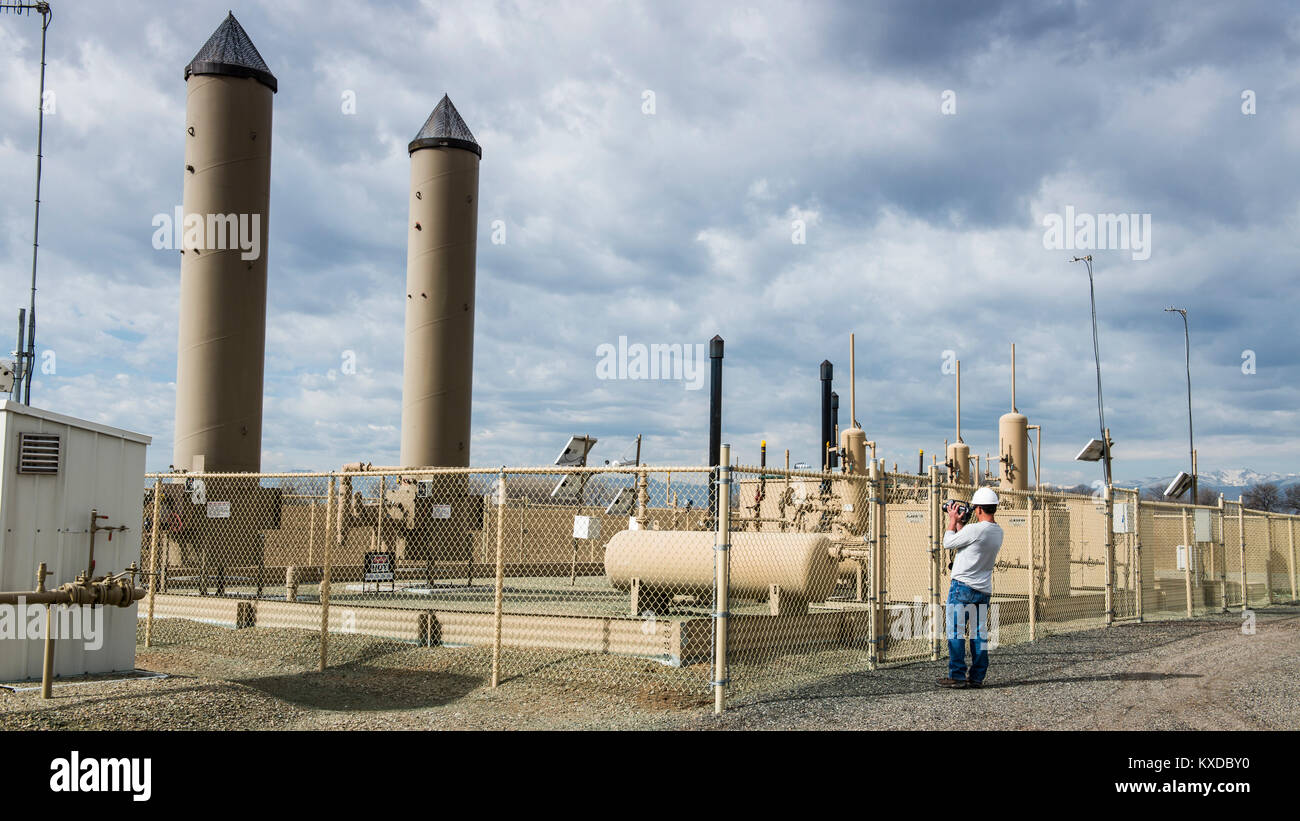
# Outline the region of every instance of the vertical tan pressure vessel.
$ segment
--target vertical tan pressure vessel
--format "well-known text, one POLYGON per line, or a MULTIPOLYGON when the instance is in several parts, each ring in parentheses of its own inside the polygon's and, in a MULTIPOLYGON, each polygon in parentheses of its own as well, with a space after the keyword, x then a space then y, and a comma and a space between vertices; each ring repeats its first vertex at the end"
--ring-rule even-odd
POLYGON ((1004 489, 1027 490, 1027 482, 1030 475, 1028 453, 1027 417, 1017 412, 1010 412, 1000 417, 999 426, 999 452, 1001 461, 1000 476, 1000 487, 1004 489))
POLYGON ((840 447, 845 453, 846 462, 844 466, 844 472, 866 475, 867 470, 866 441, 865 433, 861 428, 854 426, 840 433, 840 447))
POLYGON ((482 150, 446 94, 409 146, 411 174, 409 214, 401 442, 400 464, 407 466, 469 466, 478 193, 478 169, 482 150))
POLYGON ((970 458, 970 449, 968 445, 962 442, 954 442, 947 447, 947 460, 952 466, 952 481, 965 485, 971 485, 970 458))
POLYGON ((173 465, 189 470, 195 456, 203 455, 207 471, 260 471, 267 272, 267 248, 273 94, 278 84, 241 25, 230 14, 184 70, 187 90, 177 390, 173 465))

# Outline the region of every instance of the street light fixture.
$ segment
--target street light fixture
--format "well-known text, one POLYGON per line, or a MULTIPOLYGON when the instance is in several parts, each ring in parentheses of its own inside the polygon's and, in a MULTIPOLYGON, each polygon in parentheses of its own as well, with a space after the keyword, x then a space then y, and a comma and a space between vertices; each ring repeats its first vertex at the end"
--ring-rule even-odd
POLYGON ((1101 381, 1097 318, 1095 302, 1095 293, 1092 264, 1092 255, 1071 258, 1071 262, 1084 262, 1088 272, 1090 291, 1093 342, 1096 371, 1097 396, 1099 419, 1099 427, 1101 436, 1102 460, 1104 467, 1105 480, 1108 487, 1112 484, 1110 442, 1104 419, 1104 406, 1101 381))
POLYGON ((1190 485, 1191 495, 1191 503, 1196 505, 1198 498, 1194 443, 1193 438, 1190 368, 1190 346, 1187 311, 1173 306, 1163 309, 1167 312, 1176 312, 1182 316, 1185 328, 1185 360, 1187 375, 1188 397, 1189 443, 1189 457, 1191 461, 1190 485))

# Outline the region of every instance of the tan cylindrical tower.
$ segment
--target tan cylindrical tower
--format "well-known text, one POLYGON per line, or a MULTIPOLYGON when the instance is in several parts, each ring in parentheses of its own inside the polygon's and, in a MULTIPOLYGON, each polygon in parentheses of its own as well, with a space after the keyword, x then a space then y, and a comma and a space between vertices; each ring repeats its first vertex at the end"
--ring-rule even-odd
POLYGON ((440 466, 469 466, 478 191, 478 169, 482 150, 446 94, 408 147, 411 165, 400 464, 409 467, 440 466))
POLYGON ((267 276, 267 253, 273 96, 278 84, 240 24, 230 14, 185 69, 187 97, 177 389, 173 465, 190 470, 196 456, 202 456, 208 472, 260 471, 267 276))

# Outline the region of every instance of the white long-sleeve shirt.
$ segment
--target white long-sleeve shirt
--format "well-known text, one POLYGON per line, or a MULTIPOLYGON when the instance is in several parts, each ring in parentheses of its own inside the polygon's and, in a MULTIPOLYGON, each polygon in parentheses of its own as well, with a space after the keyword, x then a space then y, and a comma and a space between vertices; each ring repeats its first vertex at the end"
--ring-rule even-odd
POLYGON ((997 555, 1003 542, 1003 529, 995 522, 973 522, 962 527, 960 531, 946 531, 943 542, 943 547, 956 550, 952 568, 952 580, 961 582, 974 589, 986 593, 992 593, 992 574, 997 555))

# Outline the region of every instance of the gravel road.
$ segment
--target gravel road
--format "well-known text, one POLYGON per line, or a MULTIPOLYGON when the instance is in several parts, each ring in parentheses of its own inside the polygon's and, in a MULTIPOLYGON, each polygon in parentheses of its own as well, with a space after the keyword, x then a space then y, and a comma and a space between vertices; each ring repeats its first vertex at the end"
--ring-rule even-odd
POLYGON ((1239 613, 1187 621, 1130 624, 1058 636, 994 650, 987 684, 982 690, 939 690, 932 681, 946 670, 944 663, 926 662, 868 672, 831 673, 809 685, 749 687, 742 701, 719 718, 712 715, 706 695, 681 694, 650 678, 602 686, 535 675, 517 675, 490 689, 480 662, 466 669, 445 660, 466 657, 370 641, 363 646, 331 641, 333 666, 325 672, 305 671, 313 649, 307 645, 283 656, 246 657, 209 646, 140 648, 137 669, 167 674, 167 678, 59 682, 50 701, 43 702, 36 690, 0 689, 0 729, 1041 729, 1300 729, 1300 606, 1257 609, 1256 633, 1244 635, 1239 613))

